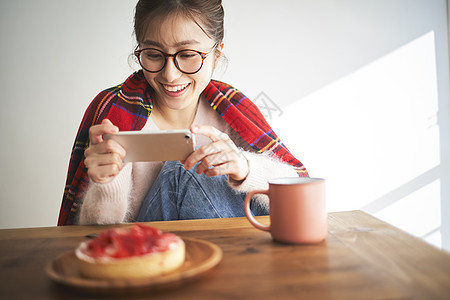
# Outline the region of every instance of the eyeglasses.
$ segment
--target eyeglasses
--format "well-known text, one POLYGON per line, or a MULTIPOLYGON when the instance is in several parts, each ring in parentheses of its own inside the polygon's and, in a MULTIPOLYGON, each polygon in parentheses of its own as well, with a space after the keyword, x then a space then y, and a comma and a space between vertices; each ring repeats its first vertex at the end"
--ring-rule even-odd
POLYGON ((167 62, 167 57, 173 57, 174 64, 179 71, 185 74, 194 74, 200 71, 203 65, 204 60, 206 59, 211 52, 215 49, 218 44, 215 44, 210 51, 205 53, 203 52, 188 49, 179 51, 173 54, 168 54, 154 48, 146 48, 139 50, 135 50, 134 53, 143 69, 149 72, 154 73, 160 72, 165 66, 167 62))

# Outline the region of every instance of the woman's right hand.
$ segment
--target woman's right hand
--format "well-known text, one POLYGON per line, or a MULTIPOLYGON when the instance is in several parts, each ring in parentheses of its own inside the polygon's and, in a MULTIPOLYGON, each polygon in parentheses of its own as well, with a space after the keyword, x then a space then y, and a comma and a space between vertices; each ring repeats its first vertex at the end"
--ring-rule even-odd
POLYGON ((124 165, 123 159, 126 153, 125 149, 120 144, 113 140, 103 140, 103 134, 114 134, 119 131, 118 127, 114 125, 108 119, 104 119, 101 124, 90 127, 89 132, 89 146, 85 151, 85 165, 88 170, 88 175, 93 182, 100 183, 109 183, 120 171, 124 165))

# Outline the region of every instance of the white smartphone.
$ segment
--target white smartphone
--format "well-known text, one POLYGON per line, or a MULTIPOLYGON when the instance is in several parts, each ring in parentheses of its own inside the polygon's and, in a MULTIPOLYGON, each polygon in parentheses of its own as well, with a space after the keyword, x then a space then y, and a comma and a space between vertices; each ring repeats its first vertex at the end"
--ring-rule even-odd
POLYGON ((112 139, 118 142, 127 152, 123 162, 154 161, 160 161, 185 160, 195 149, 195 136, 188 130, 163 130, 159 131, 122 131, 115 134, 106 134, 103 136, 104 140, 112 139))

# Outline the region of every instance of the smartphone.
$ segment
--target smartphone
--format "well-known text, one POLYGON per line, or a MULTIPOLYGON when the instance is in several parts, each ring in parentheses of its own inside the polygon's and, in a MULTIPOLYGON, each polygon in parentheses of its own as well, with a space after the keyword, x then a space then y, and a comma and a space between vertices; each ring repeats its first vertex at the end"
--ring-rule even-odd
POLYGON ((115 134, 106 134, 103 136, 104 140, 112 139, 118 142, 127 152, 123 162, 156 161, 170 161, 185 160, 195 149, 195 135, 188 130, 163 130, 159 131, 122 131, 115 134))

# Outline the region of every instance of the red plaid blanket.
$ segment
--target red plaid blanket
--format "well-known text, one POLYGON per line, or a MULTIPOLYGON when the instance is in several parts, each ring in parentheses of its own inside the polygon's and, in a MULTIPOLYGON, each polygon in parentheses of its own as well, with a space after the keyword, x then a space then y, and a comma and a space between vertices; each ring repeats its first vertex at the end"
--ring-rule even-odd
MULTIPOLYGON (((63 198, 58 221, 58 225, 72 225, 82 198, 88 186, 89 180, 84 162, 84 152, 89 142, 89 128, 107 118, 122 131, 135 130, 141 130, 145 124, 151 112, 152 102, 150 95, 151 88, 148 84, 141 70, 133 74, 122 84, 100 92, 91 103, 86 112, 80 125, 72 151, 63 198)), ((222 82, 212 80, 202 93, 213 108, 242 138, 258 152, 268 152, 293 166, 301 177, 307 177, 308 173, 301 162, 294 157, 282 143, 266 121, 257 107, 246 97, 236 89, 222 82)))

